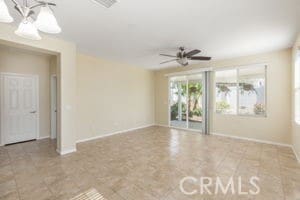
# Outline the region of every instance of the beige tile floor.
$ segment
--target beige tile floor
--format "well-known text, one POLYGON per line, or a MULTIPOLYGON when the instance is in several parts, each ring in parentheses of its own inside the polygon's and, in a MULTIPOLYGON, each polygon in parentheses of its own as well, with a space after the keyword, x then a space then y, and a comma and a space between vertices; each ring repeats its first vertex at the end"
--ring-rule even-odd
MULTIPOLYGON (((52 200, 71 199, 91 189, 95 189, 108 200, 166 200, 219 199, 236 199, 275 200, 279 199, 292 200, 300 198, 300 166, 296 161, 291 148, 232 139, 216 136, 205 136, 191 132, 159 127, 151 127, 124 134, 117 135, 79 144, 77 145, 78 152, 63 156, 59 156, 55 150, 55 142, 48 139, 8 146, 0 147, 0 200, 13 200, 17 199, 28 200, 52 200), (192 176, 197 178, 207 176, 215 178, 219 176, 223 181, 233 176, 235 181, 240 175, 243 179, 242 187, 249 188, 249 183, 245 179, 255 175, 261 179, 258 184, 261 190, 260 195, 234 195, 230 194, 204 195, 197 194, 190 196, 183 195, 179 189, 179 182, 183 177, 192 176)), ((193 189, 199 188, 199 183, 189 183, 185 187, 193 189)))

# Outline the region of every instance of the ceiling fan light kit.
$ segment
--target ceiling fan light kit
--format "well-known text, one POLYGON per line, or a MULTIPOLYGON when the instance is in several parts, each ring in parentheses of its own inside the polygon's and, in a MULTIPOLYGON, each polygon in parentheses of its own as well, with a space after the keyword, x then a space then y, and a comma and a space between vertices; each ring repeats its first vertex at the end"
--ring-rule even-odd
MULTIPOLYGON (((17 30, 16 29, 15 34, 19 36, 27 39, 36 40, 41 40, 41 36, 39 35, 39 31, 52 34, 56 34, 61 32, 61 29, 58 24, 56 19, 50 6, 55 6, 57 4, 44 1, 39 1, 35 0, 36 4, 29 6, 27 0, 23 0, 23 4, 18 3, 16 0, 11 0, 15 5, 15 9, 21 14, 23 19, 20 23, 17 30), (34 13, 34 9, 40 6, 40 11, 35 22, 32 17, 34 13)), ((13 19, 10 14, 7 6, 4 0, 0 0, 0 22, 9 23, 13 22, 13 19)))

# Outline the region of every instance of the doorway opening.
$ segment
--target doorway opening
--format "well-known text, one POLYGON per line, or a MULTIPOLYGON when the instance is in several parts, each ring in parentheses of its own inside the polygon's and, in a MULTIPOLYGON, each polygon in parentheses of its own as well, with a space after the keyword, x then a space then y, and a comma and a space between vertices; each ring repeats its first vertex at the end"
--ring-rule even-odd
MULTIPOLYGON (((57 93, 59 86, 56 80, 56 75, 58 71, 58 58, 56 55, 48 54, 42 52, 14 47, 4 45, 0 45, 0 86, 1 90, 0 107, 0 145, 6 145, 35 140, 47 139, 55 139, 57 134, 57 121, 58 115, 56 111, 53 115, 52 110, 57 110, 58 92, 57 93)), ((56 146, 57 141, 53 140, 52 142, 56 146)))
POLYGON ((57 75, 52 73, 50 83, 51 99, 51 103, 50 101, 51 107, 51 139, 56 139, 57 137, 57 85, 58 87, 57 79, 57 75))
POLYGON ((191 75, 178 76, 170 77, 169 80, 169 126, 171 127, 192 130, 204 133, 208 133, 208 89, 208 77, 207 72, 200 73, 191 75))

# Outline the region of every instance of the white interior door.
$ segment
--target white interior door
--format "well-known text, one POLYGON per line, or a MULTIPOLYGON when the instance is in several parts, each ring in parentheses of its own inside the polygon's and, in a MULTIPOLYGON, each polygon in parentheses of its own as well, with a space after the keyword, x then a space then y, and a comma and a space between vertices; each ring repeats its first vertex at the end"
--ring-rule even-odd
POLYGON ((52 139, 56 138, 57 132, 57 78, 54 74, 52 77, 51 75, 51 137, 52 139))
POLYGON ((29 75, 7 74, 3 74, 2 77, 2 93, 3 97, 1 98, 2 112, 1 118, 2 124, 2 132, 3 136, 4 144, 8 144, 13 143, 35 139, 37 139, 38 127, 38 78, 35 76, 29 75))

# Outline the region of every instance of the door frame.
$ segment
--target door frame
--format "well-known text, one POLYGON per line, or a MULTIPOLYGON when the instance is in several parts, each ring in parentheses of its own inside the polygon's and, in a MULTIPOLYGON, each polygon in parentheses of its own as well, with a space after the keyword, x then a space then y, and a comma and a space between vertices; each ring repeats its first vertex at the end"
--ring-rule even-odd
POLYGON ((40 119, 39 100, 39 76, 34 74, 26 74, 16 73, 4 72, 0 72, 0 135, 1 141, 0 146, 1 146, 5 145, 6 141, 5 143, 4 126, 3 128, 4 120, 4 113, 2 112, 4 109, 4 77, 7 76, 22 76, 34 78, 36 82, 36 107, 37 105, 36 112, 37 119, 36 128, 36 134, 35 139, 38 139, 40 135, 40 129, 39 131, 40 123, 40 119))
POLYGON ((58 84, 57 80, 57 76, 56 74, 52 74, 50 77, 50 92, 51 90, 50 97, 51 100, 50 105, 51 103, 50 108, 51 116, 50 120, 52 121, 50 121, 51 127, 51 134, 50 138, 53 139, 57 138, 57 112, 55 113, 53 111, 54 107, 53 96, 54 92, 56 93, 56 111, 57 109, 57 84, 58 84), (54 128, 54 122, 53 124, 54 118, 55 116, 53 115, 56 115, 56 121, 55 125, 56 125, 54 128), (54 91, 54 80, 56 80, 56 90, 54 91))

